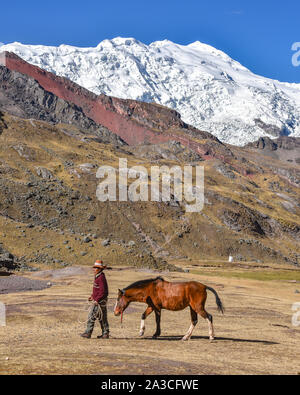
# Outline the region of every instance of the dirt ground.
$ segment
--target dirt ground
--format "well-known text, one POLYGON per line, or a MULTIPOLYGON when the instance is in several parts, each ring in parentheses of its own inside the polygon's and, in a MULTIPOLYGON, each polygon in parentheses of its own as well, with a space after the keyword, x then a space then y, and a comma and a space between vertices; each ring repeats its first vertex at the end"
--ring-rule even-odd
POLYGON ((300 287, 297 280, 275 280, 264 281, 223 275, 224 269, 216 268, 209 272, 206 266, 202 275, 200 266, 195 273, 160 273, 167 280, 174 281, 197 280, 216 289, 226 308, 224 316, 217 311, 213 294, 209 293, 206 306, 208 311, 213 314, 216 339, 209 343, 207 323, 200 317, 191 339, 186 342, 180 340, 190 326, 190 316, 189 309, 179 312, 162 311, 162 336, 154 341, 151 337, 155 330, 155 317, 151 315, 146 319, 146 331, 143 338, 139 337, 140 317, 146 306, 138 303, 131 304, 124 314, 122 325, 119 317, 114 317, 113 312, 118 288, 122 288, 137 280, 156 277, 158 273, 132 268, 116 267, 106 272, 110 290, 108 305, 108 313, 111 335, 110 340, 100 340, 95 337, 101 333, 98 322, 91 339, 84 339, 79 336, 85 329, 88 304, 87 299, 91 292, 93 276, 91 269, 86 267, 79 267, 64 272, 56 271, 46 271, 26 274, 26 277, 51 282, 51 286, 42 290, 12 293, 0 295, 0 301, 5 304, 7 313, 6 326, 0 327, 0 374, 201 374, 300 374, 300 326, 292 325, 292 304, 300 301, 300 295, 294 292, 300 287))

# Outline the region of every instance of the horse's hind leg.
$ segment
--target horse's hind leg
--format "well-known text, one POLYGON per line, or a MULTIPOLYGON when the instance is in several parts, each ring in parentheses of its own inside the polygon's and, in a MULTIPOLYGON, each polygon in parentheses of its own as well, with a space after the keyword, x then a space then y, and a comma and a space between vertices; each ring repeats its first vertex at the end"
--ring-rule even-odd
POLYGON ((144 313, 142 314, 141 321, 140 332, 140 336, 143 336, 145 331, 145 320, 149 314, 153 311, 153 307, 152 306, 148 306, 144 313))
POLYGON ((196 325, 198 321, 197 318, 197 312, 190 307, 191 317, 191 324, 188 331, 182 339, 183 340, 189 340, 196 325))
POLYGON ((209 334, 209 338, 210 340, 214 340, 214 332, 213 323, 213 319, 212 315, 205 311, 204 307, 201 307, 198 312, 208 323, 209 334))

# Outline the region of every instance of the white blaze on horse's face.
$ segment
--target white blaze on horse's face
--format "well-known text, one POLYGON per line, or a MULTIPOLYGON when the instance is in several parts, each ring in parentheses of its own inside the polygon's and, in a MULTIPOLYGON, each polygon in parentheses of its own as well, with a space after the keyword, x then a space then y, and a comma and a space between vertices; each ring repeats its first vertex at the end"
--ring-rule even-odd
POLYGON ((117 298, 114 308, 114 314, 117 315, 116 313, 116 309, 118 304, 118 300, 117 298))
POLYGON ((119 303, 119 298, 118 298, 115 304, 114 311, 114 315, 117 316, 121 314, 121 311, 119 303))
POLYGON ((129 303, 129 301, 126 297, 125 295, 125 291, 121 290, 119 290, 118 296, 114 309, 114 315, 117 316, 121 314, 127 307, 129 303))

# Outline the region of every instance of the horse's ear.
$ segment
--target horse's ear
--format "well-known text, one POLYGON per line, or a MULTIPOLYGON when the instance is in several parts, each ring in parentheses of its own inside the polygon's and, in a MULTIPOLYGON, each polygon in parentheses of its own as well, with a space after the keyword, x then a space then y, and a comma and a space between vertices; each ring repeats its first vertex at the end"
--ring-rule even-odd
POLYGON ((120 296, 125 294, 125 291, 123 290, 118 289, 118 295, 120 296))

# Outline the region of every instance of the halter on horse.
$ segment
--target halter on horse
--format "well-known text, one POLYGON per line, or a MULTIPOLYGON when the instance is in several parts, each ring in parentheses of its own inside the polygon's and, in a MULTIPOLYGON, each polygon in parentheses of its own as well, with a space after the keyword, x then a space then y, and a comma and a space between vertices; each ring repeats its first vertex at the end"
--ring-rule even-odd
POLYGON ((191 317, 191 324, 189 330, 181 340, 188 340, 191 336, 194 328, 198 321, 197 314, 200 314, 208 323, 210 340, 214 339, 213 321, 212 317, 205 309, 205 304, 207 296, 207 290, 213 292, 216 298, 216 303, 219 311, 224 313, 224 308, 220 299, 216 291, 212 288, 195 281, 183 282, 169 282, 158 276, 157 278, 138 281, 119 291, 117 301, 114 310, 116 316, 122 314, 131 302, 142 302, 147 304, 148 306, 141 318, 140 336, 143 336, 145 329, 145 320, 150 313, 154 310, 156 318, 156 331, 153 336, 153 339, 161 335, 160 325, 161 309, 176 311, 182 310, 188 306, 190 307, 191 317))

